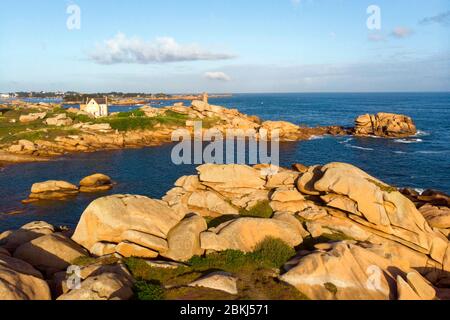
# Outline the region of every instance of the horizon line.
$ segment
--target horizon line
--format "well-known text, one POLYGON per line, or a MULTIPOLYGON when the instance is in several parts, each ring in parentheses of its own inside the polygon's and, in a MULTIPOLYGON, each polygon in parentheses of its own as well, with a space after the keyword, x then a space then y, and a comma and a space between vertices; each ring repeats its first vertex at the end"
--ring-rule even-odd
MULTIPOLYGON (((450 93, 450 90, 446 91, 436 90, 437 91, 431 90, 433 91, 281 91, 277 92, 271 91, 243 92, 206 92, 210 95, 222 95, 245 94, 357 94, 380 93, 450 93)), ((5 94, 22 92, 31 93, 33 92, 38 93, 42 92, 49 93, 63 92, 64 93, 69 92, 73 92, 81 94, 99 94, 97 93, 106 94, 116 92, 126 94, 134 93, 147 94, 151 95, 152 94, 180 95, 195 95, 202 94, 204 92, 152 92, 143 92, 121 91, 92 91, 88 92, 69 90, 62 91, 62 90, 49 91, 45 90, 38 91, 34 90, 29 91, 21 90, 16 91, 0 91, 0 92, 5 94)))

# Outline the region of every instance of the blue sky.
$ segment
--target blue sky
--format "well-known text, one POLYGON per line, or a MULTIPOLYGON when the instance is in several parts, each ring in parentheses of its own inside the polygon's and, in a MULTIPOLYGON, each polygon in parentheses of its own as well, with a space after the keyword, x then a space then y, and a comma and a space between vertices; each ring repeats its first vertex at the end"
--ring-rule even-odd
POLYGON ((432 91, 450 91, 450 0, 239 0, 127 0, 80 0, 72 1, 50 0, 2 0, 0 6, 0 92, 24 90, 73 90, 89 92, 101 91, 190 92, 302 92, 432 91), (365 24, 370 15, 366 12, 369 5, 377 5, 381 11, 381 30, 369 30, 365 24), (66 21, 72 16, 65 11, 73 4, 80 8, 80 29, 68 30, 66 21))

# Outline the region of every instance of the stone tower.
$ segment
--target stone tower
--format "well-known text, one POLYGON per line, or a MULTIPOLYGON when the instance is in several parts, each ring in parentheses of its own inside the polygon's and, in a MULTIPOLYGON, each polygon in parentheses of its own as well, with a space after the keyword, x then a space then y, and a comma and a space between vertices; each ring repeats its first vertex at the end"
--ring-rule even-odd
POLYGON ((202 95, 203 98, 202 99, 203 102, 207 104, 208 104, 208 93, 204 92, 202 95))

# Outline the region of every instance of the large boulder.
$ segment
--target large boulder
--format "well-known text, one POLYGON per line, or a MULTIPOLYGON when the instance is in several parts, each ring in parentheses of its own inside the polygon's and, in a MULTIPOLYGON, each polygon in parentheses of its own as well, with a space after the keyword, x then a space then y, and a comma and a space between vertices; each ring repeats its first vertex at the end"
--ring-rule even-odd
POLYGON ((5 255, 0 255, 0 300, 50 300, 51 298, 50 290, 46 282, 42 278, 41 274, 29 264, 21 260, 5 255))
POLYGON ((203 287, 212 289, 226 292, 230 294, 234 295, 238 294, 237 285, 237 278, 231 274, 226 272, 218 271, 203 276, 196 280, 190 283, 189 286, 194 287, 203 287))
POLYGON ((162 255, 176 261, 186 261, 196 255, 202 255, 205 251, 201 248, 200 241, 200 233, 207 229, 207 225, 205 219, 197 215, 193 214, 186 217, 168 233, 168 244, 169 250, 162 255))
POLYGON ((115 248, 116 253, 120 254, 122 256, 127 258, 129 257, 150 258, 155 258, 158 256, 158 252, 140 245, 126 241, 123 241, 118 244, 115 248))
POLYGON ((110 177, 106 175, 97 173, 86 177, 81 180, 79 184, 80 186, 80 192, 94 192, 110 190, 112 187, 112 181, 110 177))
POLYGON ((284 121, 266 121, 262 123, 261 129, 267 130, 266 131, 268 135, 268 138, 274 138, 270 135, 275 134, 276 131, 279 136, 279 138, 289 140, 296 140, 298 136, 300 127, 292 123, 284 121))
POLYGON ((382 300, 395 299, 396 295, 396 273, 394 273, 395 268, 391 268, 390 261, 369 250, 356 245, 340 242, 332 246, 331 250, 327 251, 318 251, 302 257, 294 267, 290 268, 287 272, 280 276, 280 279, 292 285, 311 299, 316 300, 382 300))
POLYGON ((276 238, 282 240, 292 247, 299 245, 303 241, 300 228, 295 222, 277 218, 268 219, 258 218, 239 218, 223 223, 216 228, 212 228, 200 234, 201 248, 207 250, 223 251, 230 249, 239 250, 245 252, 251 252, 263 241, 267 238, 276 238))
POLYGON ((131 242, 136 241, 135 237, 128 239, 131 230, 154 236, 160 238, 165 239, 170 230, 179 223, 184 216, 171 209, 166 202, 151 199, 143 196, 123 195, 114 195, 97 199, 88 206, 82 215, 74 233, 72 239, 89 250, 98 242, 104 242, 117 244, 125 241, 131 242))
POLYGON ((319 195, 328 206, 338 209, 343 218, 352 220, 359 224, 364 230, 377 235, 400 243, 422 253, 430 255, 435 261, 442 263, 448 241, 443 235, 433 231, 421 214, 410 200, 391 187, 352 165, 341 163, 331 163, 324 166, 314 168, 299 179, 297 183, 300 191, 306 189, 319 195))
POLYGON ((29 200, 63 200, 75 195, 79 193, 78 187, 68 182, 64 181, 59 181, 52 180, 33 184, 31 189, 31 193, 29 196, 29 200))
POLYGON ((87 254, 84 248, 83 248, 68 238, 61 234, 54 233, 48 235, 42 236, 22 245, 15 250, 14 257, 25 261, 47 274, 52 274, 58 271, 65 270, 74 260, 87 254))
POLYGON ((224 165, 205 164, 196 168, 199 173, 199 180, 205 185, 221 193, 238 193, 247 190, 250 194, 255 189, 263 189, 265 184, 265 177, 261 175, 260 171, 245 165, 238 165, 234 164, 228 165, 224 165))
POLYGON ((42 236, 51 234, 55 231, 53 226, 45 222, 41 221, 35 221, 24 225, 20 229, 12 231, 13 230, 3 232, 0 236, 0 246, 10 251, 10 252, 14 252, 17 248, 23 244, 31 241, 42 236))
POLYGON ((93 275, 82 281, 79 288, 76 288, 58 297, 57 300, 127 300, 133 297, 133 289, 132 291, 133 282, 132 278, 118 273, 108 272, 97 275, 93 275))
POLYGON ((35 121, 46 118, 47 113, 45 112, 41 112, 43 113, 31 113, 26 115, 22 115, 19 117, 19 121, 22 123, 34 122, 35 121))
POLYGON ((355 121, 355 128, 354 130, 356 135, 372 135, 386 137, 405 137, 415 135, 417 131, 416 127, 410 117, 403 115, 387 113, 379 113, 375 115, 364 114, 358 117, 355 121))
POLYGON ((66 116, 68 115, 64 113, 60 114, 59 114, 51 118, 47 118, 44 122, 48 125, 61 127, 59 126, 68 126, 72 124, 73 122, 74 121, 70 118, 66 116))
POLYGON ((200 190, 198 191, 192 192, 188 198, 187 203, 188 207, 194 211, 198 212, 204 216, 217 217, 217 216, 238 214, 239 210, 231 205, 228 201, 215 192, 213 191, 208 191, 200 190))
POLYGON ((406 274, 406 282, 399 276, 397 276, 398 300, 434 300, 436 297, 436 291, 434 287, 424 278, 416 271, 413 271, 406 274))
POLYGON ((432 228, 433 227, 445 229, 450 229, 450 208, 446 207, 439 207, 428 204, 426 204, 418 209, 425 218, 432 228))

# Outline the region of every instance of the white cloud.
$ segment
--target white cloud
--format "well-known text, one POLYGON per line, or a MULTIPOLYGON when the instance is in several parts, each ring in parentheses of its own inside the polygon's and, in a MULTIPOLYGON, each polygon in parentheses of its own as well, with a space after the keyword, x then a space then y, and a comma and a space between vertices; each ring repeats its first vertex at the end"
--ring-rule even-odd
POLYGON ((301 0, 291 0, 292 5, 295 7, 299 6, 301 4, 301 0))
POLYGON ((214 60, 221 60, 234 58, 236 56, 225 53, 214 53, 204 49, 196 44, 187 44, 185 45, 177 43, 174 38, 166 37, 157 38, 152 42, 147 42, 137 37, 127 37, 124 33, 119 33, 114 37, 105 41, 101 44, 98 44, 93 52, 90 53, 90 58, 97 63, 102 64, 134 63, 139 64, 162 63, 185 61, 214 60))
POLYGON ((445 25, 450 25, 450 10, 445 12, 444 12, 434 16, 424 18, 418 22, 422 25, 427 25, 435 23, 445 25))
POLYGON ((392 31, 391 35, 397 38, 405 38, 411 35, 412 35, 413 31, 409 28, 405 27, 397 27, 392 31))
POLYGON ((204 75, 207 79, 212 80, 226 81, 230 81, 231 79, 232 78, 223 72, 206 72, 204 75))

